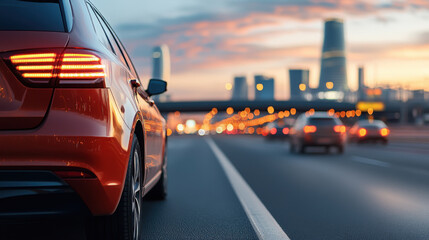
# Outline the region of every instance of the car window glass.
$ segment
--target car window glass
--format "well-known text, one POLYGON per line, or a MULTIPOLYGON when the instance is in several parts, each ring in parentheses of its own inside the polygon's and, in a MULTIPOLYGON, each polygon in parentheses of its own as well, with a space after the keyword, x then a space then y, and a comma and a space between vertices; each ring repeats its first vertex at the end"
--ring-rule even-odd
POLYGON ((308 124, 309 123, 310 125, 325 126, 336 125, 337 123, 334 118, 316 118, 312 117, 314 118, 309 118, 308 124))
POLYGON ((14 0, 0 0, 0 31, 42 31, 65 32, 65 27, 59 2, 59 0, 34 0, 30 1, 14 0))
POLYGON ((116 39, 126 59, 126 61, 127 61, 130 68, 130 69, 134 75, 138 78, 138 74, 134 67, 134 66, 131 60, 122 44, 119 39, 118 39, 116 34, 113 34, 117 37, 114 39, 116 39))
POLYGON ((103 28, 94 11, 91 6, 88 5, 88 10, 90 14, 94 27, 97 35, 99 39, 103 44, 108 49, 114 53, 114 51, 109 41, 103 28))
POLYGON ((110 30, 101 16, 97 13, 97 15, 103 28, 104 29, 111 44, 113 48, 115 53, 119 58, 124 65, 128 67, 128 65, 123 54, 114 37, 110 30))

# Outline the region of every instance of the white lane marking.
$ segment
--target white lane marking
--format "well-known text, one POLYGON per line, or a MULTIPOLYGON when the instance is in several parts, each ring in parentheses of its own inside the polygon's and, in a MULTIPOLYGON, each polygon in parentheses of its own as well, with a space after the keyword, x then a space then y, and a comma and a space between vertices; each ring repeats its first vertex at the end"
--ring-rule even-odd
POLYGON ((243 178, 230 161, 211 138, 205 138, 208 144, 217 158, 242 205, 257 235, 260 240, 289 240, 289 238, 273 217, 260 200, 243 178))
POLYGON ((359 156, 352 156, 352 160, 358 162, 371 165, 383 167, 391 167, 391 165, 392 164, 388 163, 373 159, 359 156))

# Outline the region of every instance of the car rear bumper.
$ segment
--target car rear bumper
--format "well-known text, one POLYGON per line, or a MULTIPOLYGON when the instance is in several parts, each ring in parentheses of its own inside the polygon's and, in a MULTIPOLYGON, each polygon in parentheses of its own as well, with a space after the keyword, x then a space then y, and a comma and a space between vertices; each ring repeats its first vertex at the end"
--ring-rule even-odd
POLYGON ((357 138, 358 143, 359 142, 370 141, 379 141, 377 140, 387 141, 387 137, 379 136, 365 136, 367 137, 363 137, 357 138))
MULTIPOLYGON (((125 178, 129 155, 131 134, 123 120, 116 106, 108 89, 57 89, 54 94, 50 110, 41 126, 37 129, 17 131, 0 131, 0 170, 33 171, 70 171, 81 170, 91 174, 94 178, 66 178, 62 179, 68 186, 72 190, 78 194, 93 215, 106 215, 111 214, 115 211, 120 199, 125 178)), ((69 192, 65 187, 61 187, 51 196, 68 196, 69 192)))
POLYGON ((322 146, 343 145, 345 141, 345 137, 342 135, 325 136, 323 135, 306 135, 302 140, 302 144, 308 146, 322 146))
POLYGON ((15 219, 21 219, 24 217, 28 220, 35 218, 60 216, 69 216, 86 213, 89 211, 77 193, 65 182, 50 171, 42 171, 32 170, 28 171, 6 170, 0 170, 0 221, 5 221, 9 222, 15 219))

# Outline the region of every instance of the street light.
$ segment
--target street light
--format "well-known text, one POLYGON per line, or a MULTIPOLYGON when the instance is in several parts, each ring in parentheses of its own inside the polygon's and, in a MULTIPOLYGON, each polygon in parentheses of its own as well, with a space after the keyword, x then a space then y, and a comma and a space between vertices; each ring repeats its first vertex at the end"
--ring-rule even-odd
POLYGON ((231 89, 232 91, 232 87, 233 87, 231 83, 226 83, 225 86, 226 90, 230 91, 231 89))

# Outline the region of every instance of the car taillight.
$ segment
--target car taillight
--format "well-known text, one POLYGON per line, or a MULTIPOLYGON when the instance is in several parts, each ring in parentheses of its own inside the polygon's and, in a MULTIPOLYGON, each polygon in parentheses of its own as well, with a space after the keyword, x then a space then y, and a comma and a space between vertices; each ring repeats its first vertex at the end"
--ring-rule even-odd
POLYGON ((283 132, 284 135, 290 134, 288 133, 290 132, 289 128, 285 127, 287 128, 283 128, 282 132, 283 132))
POLYGON ((364 128, 360 128, 362 129, 359 129, 358 133, 360 137, 363 137, 367 135, 367 130, 364 128))
POLYGON ((346 131, 346 127, 343 125, 336 125, 338 126, 334 126, 334 131, 338 133, 345 133, 346 131))
POLYGON ((275 135, 277 133, 277 129, 275 128, 271 128, 270 130, 270 134, 273 135, 275 135))
POLYGON ((54 52, 46 52, 42 53, 16 54, 9 57, 10 61, 14 68, 15 72, 20 77, 26 82, 32 84, 38 84, 41 86, 45 85, 49 85, 54 76, 54 71, 58 61, 58 53, 54 52))
POLYGON ((308 125, 306 126, 305 126, 303 130, 304 130, 304 133, 313 133, 317 131, 317 127, 312 125, 308 125))
POLYGON ((38 86, 43 87, 49 86, 66 87, 104 87, 105 70, 105 66, 97 55, 88 50, 67 49, 61 53, 59 50, 53 51, 49 51, 38 53, 29 53, 15 54, 10 56, 9 59, 15 73, 23 82, 36 87, 38 86))
POLYGON ((386 128, 382 128, 380 131, 381 136, 385 137, 389 135, 390 131, 390 130, 386 128))

